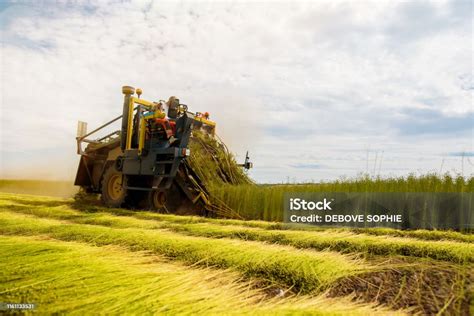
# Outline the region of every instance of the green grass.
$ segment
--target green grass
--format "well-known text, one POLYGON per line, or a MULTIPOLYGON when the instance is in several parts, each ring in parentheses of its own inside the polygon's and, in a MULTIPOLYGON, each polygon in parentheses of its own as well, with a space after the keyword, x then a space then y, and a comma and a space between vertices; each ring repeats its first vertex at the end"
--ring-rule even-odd
POLYGON ((126 246, 133 250, 146 250, 190 264, 195 264, 233 269, 247 276, 261 277, 272 283, 293 287, 298 291, 307 292, 324 289, 332 282, 342 277, 368 271, 374 268, 361 260, 353 258, 334 252, 324 251, 320 252, 297 250, 290 247, 264 244, 257 242, 245 242, 237 240, 211 239, 207 238, 186 236, 162 230, 149 230, 133 228, 118 229, 107 227, 78 224, 72 224, 62 221, 33 217, 5 211, 1 211, 0 216, 0 234, 29 235, 43 234, 60 240, 85 242, 97 245, 115 245, 126 246))
POLYGON ((266 299, 263 291, 256 289, 251 282, 244 282, 234 273, 206 268, 190 268, 174 263, 170 263, 161 258, 143 253, 131 253, 122 248, 112 247, 96 247, 81 243, 68 243, 55 240, 42 240, 37 238, 13 236, 9 237, 0 236, 0 246, 2 253, 0 260, 0 300, 6 302, 37 303, 35 313, 46 314, 66 314, 81 315, 100 312, 100 314, 126 314, 145 315, 152 314, 175 315, 220 315, 224 314, 281 315, 365 315, 373 313, 386 314, 385 310, 367 305, 356 304, 344 299, 328 299, 320 297, 291 297, 283 299, 266 299))

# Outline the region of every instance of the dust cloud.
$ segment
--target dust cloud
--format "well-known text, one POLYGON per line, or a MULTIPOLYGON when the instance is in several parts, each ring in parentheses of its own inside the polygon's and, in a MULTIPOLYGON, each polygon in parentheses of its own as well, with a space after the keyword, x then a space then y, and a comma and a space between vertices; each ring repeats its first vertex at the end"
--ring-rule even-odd
POLYGON ((246 150, 250 150, 250 155, 254 150, 259 142, 263 133, 262 125, 263 113, 263 107, 259 100, 245 95, 236 91, 227 91, 208 94, 210 93, 203 94, 194 104, 190 105, 190 109, 204 112, 206 111, 210 113, 210 119, 216 122, 217 126, 216 131, 217 135, 222 139, 232 153, 236 154, 240 160, 244 159, 246 150))

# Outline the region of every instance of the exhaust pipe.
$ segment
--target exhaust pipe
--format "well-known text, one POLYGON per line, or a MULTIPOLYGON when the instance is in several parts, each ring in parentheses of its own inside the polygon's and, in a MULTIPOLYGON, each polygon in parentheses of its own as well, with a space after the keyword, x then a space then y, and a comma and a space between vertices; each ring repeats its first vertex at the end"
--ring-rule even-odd
POLYGON ((130 107, 130 99, 135 92, 135 91, 134 87, 128 86, 123 86, 122 88, 122 92, 124 95, 123 113, 122 117, 121 138, 121 148, 123 152, 126 148, 128 128, 128 124, 130 107))

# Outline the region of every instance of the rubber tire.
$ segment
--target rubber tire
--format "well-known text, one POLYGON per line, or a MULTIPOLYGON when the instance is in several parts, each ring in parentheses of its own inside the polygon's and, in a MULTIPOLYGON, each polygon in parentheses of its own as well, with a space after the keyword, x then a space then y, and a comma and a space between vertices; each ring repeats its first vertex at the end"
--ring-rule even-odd
MULTIPOLYGON (((108 190, 109 182, 118 176, 122 177, 122 175, 122 173, 116 170, 114 166, 110 166, 106 171, 103 176, 101 183, 101 200, 106 206, 111 207, 117 208, 121 207, 125 203, 127 196, 127 190, 122 188, 122 192, 119 197, 114 197, 109 194, 108 190)), ((122 186, 126 184, 126 177, 123 177, 123 181, 122 186)))
POLYGON ((138 204, 140 208, 147 210, 161 212, 166 212, 165 205, 166 207, 166 200, 168 193, 168 192, 164 191, 166 192, 160 191, 162 192, 154 191, 151 191, 147 192, 142 192, 141 196, 141 200, 139 204, 138 204), (158 201, 156 196, 157 194, 161 194, 158 201), (162 204, 157 202, 161 200, 162 204))
POLYGON ((166 193, 166 201, 165 206, 167 211, 173 214, 177 214, 179 210, 184 203, 187 199, 186 195, 182 191, 175 183, 173 183, 166 193))
POLYGON ((155 191, 137 193, 136 197, 137 201, 139 198, 138 208, 164 213, 176 214, 185 202, 189 200, 187 198, 185 195, 177 185, 173 183, 170 188, 163 192, 165 201, 163 205, 156 205, 154 198, 155 191))

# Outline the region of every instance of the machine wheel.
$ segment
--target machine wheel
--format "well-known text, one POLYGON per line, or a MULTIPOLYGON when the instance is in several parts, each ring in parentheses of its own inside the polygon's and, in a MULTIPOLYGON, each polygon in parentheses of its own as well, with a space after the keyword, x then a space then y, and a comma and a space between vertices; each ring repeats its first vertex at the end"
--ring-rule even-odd
POLYGON ((118 171, 112 166, 106 170, 104 174, 101 185, 101 199, 104 204, 109 207, 120 207, 124 204, 127 194, 127 190, 123 188, 126 184, 126 177, 123 177, 122 173, 118 171))
POLYGON ((147 192, 145 195, 145 204, 144 206, 146 209, 159 211, 164 210, 166 211, 165 207, 167 199, 167 194, 165 193, 167 192, 154 190, 154 191, 147 192))
POLYGON ((166 200, 166 196, 165 192, 161 191, 151 191, 149 195, 150 200, 150 204, 153 208, 154 209, 158 210, 163 208, 165 206, 166 200))
POLYGON ((174 214, 178 213, 178 212, 182 205, 186 200, 187 198, 185 195, 178 186, 174 183, 173 183, 169 189, 168 189, 166 198, 166 202, 165 206, 167 211, 174 214))
POLYGON ((202 207, 201 203, 194 204, 186 195, 180 187, 174 182, 171 187, 167 192, 166 209, 171 213, 181 215, 199 215, 197 216, 205 215, 205 211, 202 207))
POLYGON ((157 191, 157 190, 146 192, 141 191, 137 191, 135 198, 138 208, 150 210, 175 214, 187 200, 186 196, 181 192, 180 188, 173 184, 170 188, 165 191, 157 191))

